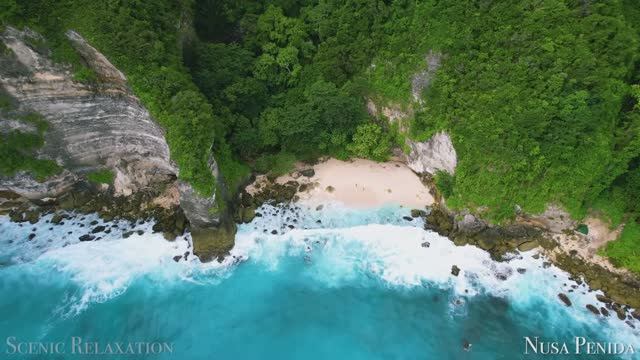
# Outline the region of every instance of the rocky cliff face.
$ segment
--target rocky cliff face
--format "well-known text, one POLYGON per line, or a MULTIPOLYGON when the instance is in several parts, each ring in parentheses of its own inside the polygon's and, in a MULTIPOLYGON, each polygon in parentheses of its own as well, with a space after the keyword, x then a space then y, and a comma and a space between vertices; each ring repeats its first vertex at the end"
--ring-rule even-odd
MULTIPOLYGON (((49 158, 75 173, 82 174, 102 168, 112 169, 115 174, 114 190, 117 195, 129 195, 155 183, 165 182, 176 174, 177 170, 169 158, 169 151, 162 129, 151 118, 146 110, 127 88, 125 77, 101 54, 75 32, 67 32, 69 39, 87 64, 98 75, 99 85, 89 85, 74 81, 71 72, 50 62, 46 55, 37 52, 29 45, 29 41, 43 41, 35 34, 8 28, 2 36, 2 41, 13 53, 6 56, 5 62, 10 66, 0 67, 0 83, 7 93, 16 99, 21 108, 40 113, 50 125, 45 138, 45 144, 40 152, 42 157, 49 158), (22 69, 19 75, 11 69, 22 69)), ((19 186, 12 186, 13 191, 21 193, 19 186)), ((54 187, 47 195, 55 195, 54 187)), ((73 181, 72 177, 64 175, 63 178, 73 181)), ((60 176, 52 181, 60 182, 60 176)))
POLYGON ((406 141, 411 151, 406 156, 407 165, 414 171, 420 174, 427 173, 434 174, 438 171, 443 171, 454 174, 457 163, 457 155, 451 139, 447 133, 439 132, 426 141, 422 142, 406 141))
MULTIPOLYGON (((168 208, 180 206, 191 224, 192 232, 218 229, 222 217, 210 209, 218 209, 216 197, 206 198, 199 195, 188 184, 177 181, 178 169, 170 159, 169 150, 163 131, 127 86, 126 77, 75 31, 67 31, 67 37, 84 62, 97 75, 98 83, 86 84, 75 80, 69 69, 50 61, 47 51, 33 45, 45 41, 39 35, 27 29, 22 31, 8 27, 0 38, 8 50, 0 53, 0 87, 14 99, 19 110, 40 113, 49 124, 44 145, 39 151, 38 157, 54 160, 66 170, 40 183, 24 172, 10 178, 0 176, 0 192, 13 193, 32 200, 47 198, 62 198, 83 182, 87 173, 101 169, 110 169, 116 176, 108 191, 116 198, 141 193, 157 193, 159 197, 169 189, 179 190, 180 196, 165 197, 163 207, 168 208)), ((3 120, 0 127, 4 131, 32 131, 19 122, 14 123, 3 120)), ((211 159, 210 164, 214 175, 218 175, 215 160, 211 159)), ((213 236, 201 237, 203 243, 217 241, 213 236)), ((203 257, 211 258, 218 254, 203 253, 203 257)))

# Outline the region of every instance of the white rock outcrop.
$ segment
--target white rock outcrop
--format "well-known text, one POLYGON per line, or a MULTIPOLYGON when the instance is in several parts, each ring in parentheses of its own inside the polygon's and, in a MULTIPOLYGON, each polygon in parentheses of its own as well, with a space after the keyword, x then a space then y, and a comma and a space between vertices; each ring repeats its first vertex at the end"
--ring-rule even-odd
POLYGON ((454 175, 457 162, 457 155, 450 137, 446 132, 439 132, 427 141, 421 142, 415 142, 407 139, 407 144, 411 149, 405 160, 408 166, 417 173, 422 174, 427 173, 434 174, 438 171, 444 171, 454 175))

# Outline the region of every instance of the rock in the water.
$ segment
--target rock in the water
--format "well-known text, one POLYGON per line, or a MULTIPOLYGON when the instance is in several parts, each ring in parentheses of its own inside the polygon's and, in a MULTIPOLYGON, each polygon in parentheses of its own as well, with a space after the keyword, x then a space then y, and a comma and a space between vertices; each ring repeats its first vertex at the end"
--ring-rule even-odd
POLYGON ((603 295, 599 294, 597 296, 596 294, 596 299, 601 302, 606 303, 611 303, 612 301, 611 299, 603 295))
POLYGON ((193 241, 193 254, 198 256, 201 262, 207 262, 216 259, 220 262, 226 254, 227 255, 233 247, 236 228, 235 229, 235 224, 225 224, 227 225, 211 229, 195 229, 191 230, 191 234, 193 241))
POLYGON ((470 351, 470 348, 471 350, 472 345, 469 341, 465 340, 463 342, 463 349, 466 351, 470 351))
POLYGON ((132 231, 128 231, 122 234, 123 238, 128 238, 132 235, 133 235, 134 232, 132 231))
POLYGON ((92 229, 91 233, 93 233, 93 234, 105 231, 106 227, 101 225, 100 226, 96 226, 96 227, 92 229))
POLYGON ((411 217, 416 218, 422 217, 426 216, 426 212, 424 210, 416 209, 412 209, 411 212, 411 217))
POLYGON ((91 241, 95 239, 95 236, 93 236, 89 234, 86 234, 79 237, 80 242, 81 241, 91 241))
POLYGON ((242 222, 245 223, 250 223, 256 217, 256 213, 254 208, 252 207, 247 207, 249 208, 244 208, 240 211, 242 211, 242 222))
POLYGON ((518 273, 523 274, 527 271, 526 270, 525 268, 518 268, 517 271, 518 273))
POLYGON ((424 248, 428 248, 430 247, 430 243, 427 241, 424 242, 420 245, 424 248))
POLYGON ((454 265, 453 265, 451 269, 451 274, 455 276, 458 276, 460 271, 460 268, 458 266, 454 265))
POLYGON ((29 242, 30 241, 34 239, 36 235, 35 233, 31 233, 28 237, 29 242))
POLYGON ((407 221, 413 221, 413 218, 409 216, 403 216, 403 219, 407 221))
POLYGON ((600 315, 600 310, 599 312, 598 308, 591 304, 587 304, 586 307, 589 311, 596 315, 600 315))
POLYGON ((562 294, 564 293, 560 293, 559 292, 558 297, 566 306, 571 306, 572 304, 570 300, 567 296, 568 295, 562 294))
POLYGON ((275 234, 273 235, 278 234, 277 230, 273 230, 272 229, 271 234, 275 234))
POLYGON ((620 320, 625 320, 626 318, 625 310, 622 308, 618 306, 619 307, 614 307, 614 309, 617 315, 620 320))
POLYGON ((447 210, 439 206, 434 206, 426 217, 426 221, 425 228, 428 230, 433 230, 442 236, 446 236, 450 234, 454 227, 453 215, 449 214, 447 210))
POLYGON ((634 310, 631 314, 633 318, 634 318, 638 320, 640 320, 640 310, 634 310))
POLYGON ((178 256, 174 256, 173 259, 175 262, 179 262, 180 259, 181 261, 182 257, 181 255, 176 255, 178 256))
POLYGON ((602 307, 601 306, 600 311, 602 315, 607 317, 611 315, 610 314, 608 310, 604 307, 602 307))

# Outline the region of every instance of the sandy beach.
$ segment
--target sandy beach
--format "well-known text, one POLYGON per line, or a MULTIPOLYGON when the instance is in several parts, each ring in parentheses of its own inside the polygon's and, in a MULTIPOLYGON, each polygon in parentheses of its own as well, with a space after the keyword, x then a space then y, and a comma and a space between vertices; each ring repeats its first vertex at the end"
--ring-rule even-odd
MULTIPOLYGON (((399 161, 391 161, 380 163, 363 159, 355 159, 348 161, 343 161, 335 159, 329 159, 312 166, 299 164, 294 171, 275 180, 282 184, 294 180, 301 184, 306 184, 305 190, 298 193, 299 202, 309 205, 317 205, 329 202, 339 202, 349 207, 358 208, 369 208, 392 204, 415 208, 421 208, 433 204, 434 200, 428 189, 416 174, 403 163, 399 161), (314 174, 309 177, 302 174, 304 170, 313 169, 314 174)), ((255 184, 267 181, 265 176, 259 176, 254 184, 247 189, 250 193, 256 191, 255 184)))

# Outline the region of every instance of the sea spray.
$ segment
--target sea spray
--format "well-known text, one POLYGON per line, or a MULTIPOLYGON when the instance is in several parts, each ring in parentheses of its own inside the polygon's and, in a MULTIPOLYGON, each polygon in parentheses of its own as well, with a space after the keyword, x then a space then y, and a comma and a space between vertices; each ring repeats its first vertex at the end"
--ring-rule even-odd
POLYGON ((15 310, 5 316, 7 325, 0 335, 54 339, 62 334, 73 335, 73 331, 99 339, 111 339, 134 336, 136 340, 176 342, 176 352, 190 358, 205 358, 210 351, 221 351, 225 357, 253 358, 266 352, 273 357, 294 358, 301 354, 308 358, 360 358, 417 357, 424 351, 462 351, 462 341, 470 342, 476 358, 491 358, 496 350, 519 356, 524 352, 524 336, 562 339, 577 335, 588 337, 590 341, 606 341, 637 345, 639 333, 614 317, 595 317, 584 306, 597 303, 595 293, 569 279, 569 275, 529 253, 514 254, 509 261, 494 262, 485 251, 471 246, 458 247, 446 238, 425 230, 420 219, 407 219, 408 209, 393 207, 357 212, 332 203, 319 211, 314 208, 263 206, 253 223, 240 225, 234 249, 224 261, 202 264, 192 255, 189 234, 169 243, 151 231, 152 223, 135 224, 136 233, 123 239, 131 224, 119 224, 99 241, 81 242, 77 240, 96 219, 90 216, 70 220, 46 238, 46 219, 25 229, 0 217, 1 255, 12 260, 0 270, 0 308, 15 310), (103 323, 107 318, 122 328, 107 327, 104 331, 86 324, 103 323), (556 298, 559 292, 567 293, 574 305, 567 308, 556 298), (29 287, 37 287, 46 302, 29 298, 29 287), (39 228, 35 239, 43 243, 29 243, 31 227, 39 228), (457 277, 451 274, 453 264, 461 269, 457 277), (23 239, 6 245, 9 237, 23 239), (70 232, 74 235, 62 239, 55 237, 70 232), (18 335, 8 331, 18 328, 23 329, 18 335), (378 332, 367 332, 361 327, 374 328, 378 332))

